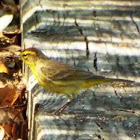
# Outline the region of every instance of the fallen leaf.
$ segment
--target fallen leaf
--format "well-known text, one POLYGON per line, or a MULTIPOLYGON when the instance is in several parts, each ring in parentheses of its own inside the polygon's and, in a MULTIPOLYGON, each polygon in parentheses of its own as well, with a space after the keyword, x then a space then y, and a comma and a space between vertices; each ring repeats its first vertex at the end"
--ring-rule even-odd
POLYGON ((12 126, 9 124, 4 124, 3 127, 6 133, 11 136, 11 134, 12 126))
POLYGON ((0 47, 0 50, 4 50, 12 52, 16 52, 21 50, 21 47, 17 45, 11 45, 4 47, 0 47))
POLYGON ((14 139, 17 139, 19 137, 19 133, 18 124, 17 123, 13 123, 11 133, 12 131, 12 135, 14 139))
POLYGON ((19 128, 22 127, 20 122, 19 124, 13 121, 14 120, 10 120, 4 124, 2 125, 4 126, 2 126, 7 136, 13 139, 14 140, 18 139, 20 136, 20 132, 19 128))
POLYGON ((5 132, 3 127, 1 125, 0 127, 0 140, 3 140, 5 132))
POLYGON ((0 73, 8 73, 8 69, 5 64, 1 61, 0 62, 0 73))
POLYGON ((3 88, 7 85, 10 87, 11 86, 12 87, 14 79, 12 75, 5 73, 0 73, 0 89, 3 88))
POLYGON ((28 138, 28 121, 27 120, 23 122, 21 128, 21 139, 23 140, 27 140, 28 138))
POLYGON ((17 87, 14 87, 12 88, 8 86, 3 87, 5 88, 0 88, 0 106, 7 106, 5 105, 10 106, 12 106, 15 102, 19 96, 21 92, 17 87))

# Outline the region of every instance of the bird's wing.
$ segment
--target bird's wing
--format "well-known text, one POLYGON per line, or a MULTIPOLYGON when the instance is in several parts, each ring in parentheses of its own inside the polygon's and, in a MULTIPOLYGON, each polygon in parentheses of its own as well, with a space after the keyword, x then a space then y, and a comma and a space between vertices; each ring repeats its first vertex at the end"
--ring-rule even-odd
POLYGON ((104 77, 102 76, 93 75, 93 73, 79 69, 74 68, 72 67, 68 67, 67 64, 65 68, 65 65, 62 66, 64 67, 59 68, 59 65, 57 69, 57 67, 53 68, 42 67, 41 70, 44 75, 47 78, 54 81, 60 81, 64 80, 68 81, 66 80, 70 81, 85 80, 94 78, 97 79, 104 79, 104 77))

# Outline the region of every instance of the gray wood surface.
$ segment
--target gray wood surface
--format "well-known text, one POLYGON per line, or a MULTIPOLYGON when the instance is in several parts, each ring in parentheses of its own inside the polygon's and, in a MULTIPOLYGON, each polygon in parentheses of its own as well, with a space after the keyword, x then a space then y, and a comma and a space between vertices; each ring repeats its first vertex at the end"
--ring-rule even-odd
MULTIPOLYGON (((24 48, 28 48, 33 46, 42 50, 50 58, 91 71, 95 74, 103 75, 107 77, 121 78, 140 82, 140 4, 140 0, 127 0, 123 1, 115 0, 98 0, 61 0, 57 1, 51 0, 26 0, 21 4, 22 8, 23 40, 24 48)), ((53 112, 66 102, 67 98, 63 96, 59 96, 54 93, 49 93, 37 84, 32 74, 26 69, 26 73, 28 80, 27 86, 29 93, 28 99, 29 101, 28 107, 29 129, 29 139, 46 140, 117 140, 140 140, 140 90, 139 86, 115 87, 110 84, 108 85, 104 85, 91 89, 79 94, 64 111, 59 115, 54 115, 53 112)))

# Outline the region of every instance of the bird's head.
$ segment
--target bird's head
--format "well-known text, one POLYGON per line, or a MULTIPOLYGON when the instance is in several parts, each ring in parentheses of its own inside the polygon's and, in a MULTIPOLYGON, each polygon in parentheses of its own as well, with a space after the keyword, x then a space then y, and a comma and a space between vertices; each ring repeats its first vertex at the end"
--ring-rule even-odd
POLYGON ((32 66, 36 64, 37 60, 41 58, 43 55, 43 53, 39 50, 35 48, 29 48, 27 49, 26 49, 22 51, 21 50, 20 56, 23 61, 30 66, 32 66))

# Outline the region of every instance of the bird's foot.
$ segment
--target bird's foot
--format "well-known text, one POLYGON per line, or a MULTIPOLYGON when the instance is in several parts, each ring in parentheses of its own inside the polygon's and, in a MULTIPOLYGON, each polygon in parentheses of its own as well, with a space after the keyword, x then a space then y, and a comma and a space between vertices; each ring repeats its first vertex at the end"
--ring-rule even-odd
POLYGON ((57 110, 52 113, 55 115, 60 115, 64 110, 70 103, 71 102, 68 102, 63 105, 57 110))

